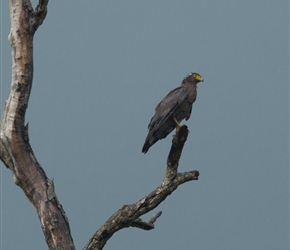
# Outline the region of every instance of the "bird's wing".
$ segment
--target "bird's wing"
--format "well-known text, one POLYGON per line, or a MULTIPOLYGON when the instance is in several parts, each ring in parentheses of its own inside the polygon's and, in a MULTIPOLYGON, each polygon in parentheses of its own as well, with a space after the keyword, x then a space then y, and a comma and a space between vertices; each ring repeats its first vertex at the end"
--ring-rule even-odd
POLYGON ((155 114, 152 118, 148 126, 149 131, 150 130, 155 127, 155 128, 158 127, 164 123, 167 119, 171 117, 174 112, 179 106, 186 98, 188 95, 188 91, 185 87, 181 86, 174 89, 167 94, 160 103, 156 106, 155 110, 155 114))

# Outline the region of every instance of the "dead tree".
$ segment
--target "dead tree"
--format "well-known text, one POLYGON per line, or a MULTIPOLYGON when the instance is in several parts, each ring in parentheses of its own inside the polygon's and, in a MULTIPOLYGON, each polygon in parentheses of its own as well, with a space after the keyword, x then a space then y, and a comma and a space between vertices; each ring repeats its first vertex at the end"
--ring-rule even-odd
MULTIPOLYGON (((48 178, 44 170, 36 158, 29 141, 28 124, 25 126, 25 115, 31 91, 33 78, 33 40, 34 34, 45 18, 47 13, 48 0, 39 0, 37 7, 34 10, 29 0, 9 0, 11 25, 11 30, 9 36, 12 52, 12 71, 11 90, 5 106, 0 125, 0 158, 7 168, 10 169, 14 177, 14 181, 24 192, 26 196, 36 209, 46 241, 49 249, 75 249, 71 234, 68 220, 62 207, 54 191, 53 181, 48 178)), ((193 171, 182 173, 178 173, 178 164, 182 151, 183 147, 188 135, 188 130, 186 126, 182 126, 175 135, 172 141, 172 146, 167 161, 167 166, 164 179, 160 185, 153 191, 143 198, 133 204, 125 205, 111 216, 95 233, 84 248, 85 250, 98 249, 103 249, 106 243, 114 233, 123 228, 130 227, 136 227, 145 230, 150 230, 154 228, 154 223, 161 213, 154 214, 148 222, 143 221, 139 218, 155 208, 180 185, 191 180, 197 180, 199 175, 198 171, 193 171)))

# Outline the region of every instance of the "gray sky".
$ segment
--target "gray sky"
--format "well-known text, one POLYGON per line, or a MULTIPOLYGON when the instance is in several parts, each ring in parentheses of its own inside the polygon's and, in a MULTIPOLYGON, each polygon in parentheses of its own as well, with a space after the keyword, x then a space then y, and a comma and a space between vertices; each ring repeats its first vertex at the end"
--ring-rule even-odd
MULTIPOLYGON (((50 1, 46 19, 35 35, 34 55, 35 61, 33 87, 26 119, 29 123, 31 143, 37 158, 50 178, 54 178, 57 195, 67 214, 77 249, 81 249, 97 229, 122 205, 135 202, 153 190, 161 183, 171 142, 171 135, 154 145, 145 156, 140 152, 147 133, 147 126, 157 103, 190 72, 199 72, 206 81, 199 84, 198 95, 190 120, 186 122, 190 131, 180 164, 180 172, 195 169, 200 171, 200 180, 183 185, 153 212, 143 218, 146 219, 159 210, 163 211, 154 230, 147 232, 136 229, 125 229, 113 236, 105 249, 133 249, 260 250, 289 250, 289 44, 289 3, 285 0, 276 1, 268 0, 209 0, 181 1, 165 0, 131 1, 50 1)), ((11 173, 1 164, 1 249, 47 249, 34 207, 30 204, 20 188, 14 184, 11 173)), ((8 1, 1 1, 1 113, 10 88, 11 70, 11 53, 7 38, 10 27, 8 1)))

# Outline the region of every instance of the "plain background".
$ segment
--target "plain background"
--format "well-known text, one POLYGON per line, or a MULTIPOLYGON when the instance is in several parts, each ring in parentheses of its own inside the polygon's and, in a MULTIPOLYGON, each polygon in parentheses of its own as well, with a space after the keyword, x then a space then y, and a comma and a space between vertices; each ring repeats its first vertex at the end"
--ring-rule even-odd
MULTIPOLYGON (((34 52, 34 82, 26 118, 30 128, 30 141, 36 156, 50 178, 54 178, 56 193, 68 216, 74 241, 77 249, 83 248, 95 231, 117 210, 125 204, 136 202, 157 187, 163 179, 166 161, 171 143, 171 135, 154 145, 146 155, 140 154, 147 132, 147 126, 157 103, 190 72, 199 72, 206 81, 198 85, 198 95, 190 120, 186 122, 190 132, 179 167, 180 171, 200 170, 200 179, 183 185, 155 210, 143 218, 147 219, 158 210, 164 211, 153 230, 148 232, 132 228, 119 231, 108 243, 105 249, 135 249, 260 250, 289 250, 289 2, 285 0, 276 1, 268 0, 194 0, 100 1, 50 1, 46 19, 35 35, 34 52)), ((30 204, 20 188, 14 184, 11 172, 1 163, 1 249, 47 249, 34 207, 30 204)), ((1 1, 1 115, 9 93, 11 77, 11 50, 7 39, 10 27, 8 1, 1 1)))

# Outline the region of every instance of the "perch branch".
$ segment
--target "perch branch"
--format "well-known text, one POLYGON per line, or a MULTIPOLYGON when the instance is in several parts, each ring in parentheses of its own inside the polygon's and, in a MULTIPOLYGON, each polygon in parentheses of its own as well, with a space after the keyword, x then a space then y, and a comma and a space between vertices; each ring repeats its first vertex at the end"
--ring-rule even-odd
POLYGON ((178 173, 178 164, 182 151, 183 147, 188 135, 188 129, 184 124, 176 133, 173 138, 172 145, 167 161, 165 177, 161 185, 145 197, 133 204, 125 205, 111 216, 97 231, 90 240, 83 250, 101 250, 114 233, 126 227, 136 227, 145 230, 150 230, 154 228, 154 223, 161 214, 161 211, 155 215, 147 222, 144 222, 139 218, 143 215, 154 209, 172 193, 180 185, 186 182, 198 179, 199 173, 198 171, 193 171, 182 173, 178 173))
MULTIPOLYGON (((11 23, 11 31, 9 35, 9 39, 12 50, 12 72, 11 89, 0 124, 0 158, 13 174, 15 183, 22 189, 29 200, 36 208, 45 237, 49 249, 75 249, 71 235, 68 221, 64 211, 56 196, 54 186, 53 180, 49 180, 45 172, 35 157, 29 141, 28 125, 24 126, 25 120, 25 115, 29 99, 32 86, 33 72, 33 35, 46 17, 47 11, 48 0, 40 0, 34 12, 30 0, 18 0, 20 1, 9 0, 11 23)), ((125 205, 111 216, 104 225, 100 227, 90 240, 84 249, 103 249, 104 246, 114 233, 123 228, 130 227, 136 227, 145 230, 150 230, 154 228, 154 224, 161 214, 161 212, 156 213, 145 223, 140 217, 155 208, 171 194, 180 185, 188 181, 197 180, 199 175, 198 171, 193 171, 182 173, 178 173, 178 165, 184 144, 188 135, 188 130, 186 126, 182 126, 177 132, 173 139, 171 149, 167 161, 166 173, 163 182, 158 187, 145 197, 133 204, 125 205)))

